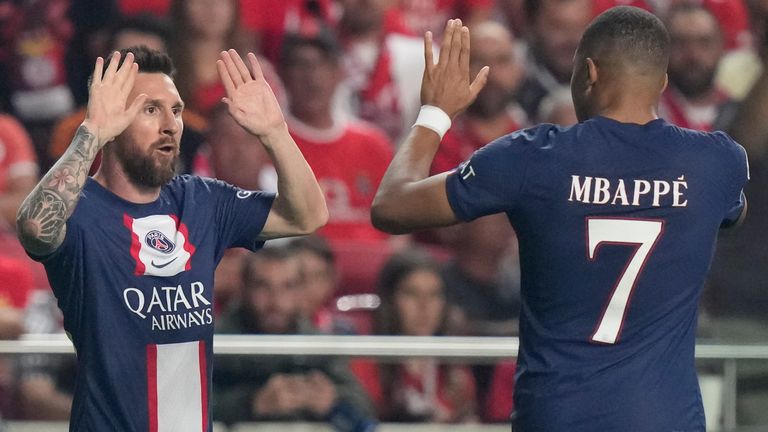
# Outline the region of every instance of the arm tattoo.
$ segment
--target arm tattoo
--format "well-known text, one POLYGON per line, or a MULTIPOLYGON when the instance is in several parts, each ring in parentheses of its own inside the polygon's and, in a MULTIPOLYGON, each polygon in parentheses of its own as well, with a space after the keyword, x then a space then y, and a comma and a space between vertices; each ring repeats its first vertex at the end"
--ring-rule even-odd
POLYGON ((100 147, 94 135, 84 126, 80 126, 68 150, 41 180, 22 204, 17 214, 17 228, 20 241, 29 252, 40 255, 53 251, 63 242, 67 220, 73 212, 86 181, 88 172, 100 147))

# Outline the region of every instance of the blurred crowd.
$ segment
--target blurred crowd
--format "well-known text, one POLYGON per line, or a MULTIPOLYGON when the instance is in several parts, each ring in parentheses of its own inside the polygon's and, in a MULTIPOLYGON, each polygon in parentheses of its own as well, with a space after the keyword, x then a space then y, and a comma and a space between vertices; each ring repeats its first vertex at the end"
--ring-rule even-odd
MULTIPOLYGON (((722 235, 710 279, 702 298, 700 337, 729 343, 768 342, 768 241, 768 116, 768 0, 0 0, 0 339, 14 339, 25 333, 63 333, 61 319, 41 266, 27 257, 15 237, 15 211, 40 177, 66 149, 85 114, 88 78, 96 57, 128 46, 143 45, 169 52, 176 65, 176 83, 186 105, 179 172, 216 177, 246 189, 276 190, 276 174, 266 153, 227 113, 215 64, 220 51, 230 48, 258 53, 265 75, 284 109, 290 131, 323 187, 331 222, 311 237, 271 242, 259 253, 230 250, 216 271, 216 325, 221 333, 257 334, 516 335, 521 299, 516 235, 502 214, 465 224, 408 236, 389 236, 372 228, 368 212, 374 193, 399 142, 406 136, 420 108, 419 91, 423 66, 423 34, 427 29, 439 36, 448 17, 461 17, 472 33, 471 72, 490 65, 489 81, 474 103, 455 120, 434 161, 433 172, 451 170, 482 145, 512 131, 543 121, 567 126, 576 122, 569 87, 573 54, 583 30, 595 15, 617 4, 631 4, 654 12, 666 22, 672 41, 668 87, 661 100, 660 115, 676 125, 701 130, 725 130, 748 149, 753 177, 746 190, 750 209, 744 227, 722 235)), ((515 368, 513 361, 489 365, 463 365, 419 358, 393 364, 359 360, 248 356, 218 359, 214 375, 213 419, 226 422, 293 419, 328 421, 340 430, 354 430, 371 421, 502 422, 508 419, 515 368)), ((0 414, 11 419, 59 420, 69 418, 74 368, 71 356, 26 355, 0 358, 0 414)), ((767 424, 768 366, 757 364, 740 369, 739 422, 767 424)))

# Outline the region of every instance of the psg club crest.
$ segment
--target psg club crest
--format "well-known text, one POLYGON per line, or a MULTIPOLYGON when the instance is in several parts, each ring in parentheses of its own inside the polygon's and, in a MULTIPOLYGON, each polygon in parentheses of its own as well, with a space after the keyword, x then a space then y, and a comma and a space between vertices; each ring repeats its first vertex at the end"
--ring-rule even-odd
POLYGON ((188 230, 185 224, 181 223, 176 215, 155 215, 136 219, 124 214, 124 224, 131 232, 131 242, 130 253, 136 264, 135 274, 140 275, 169 277, 191 269, 191 260, 196 248, 190 243, 188 230))
POLYGON ((165 254, 171 254, 175 248, 175 244, 169 239, 161 232, 157 230, 151 230, 146 234, 145 239, 145 243, 151 248, 165 254))

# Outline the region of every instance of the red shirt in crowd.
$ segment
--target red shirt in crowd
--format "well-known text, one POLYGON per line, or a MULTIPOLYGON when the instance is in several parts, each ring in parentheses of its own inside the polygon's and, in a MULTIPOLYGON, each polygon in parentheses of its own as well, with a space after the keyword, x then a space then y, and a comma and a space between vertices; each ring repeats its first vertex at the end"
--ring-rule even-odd
POLYGON ((370 209, 375 193, 392 157, 392 147, 384 134, 373 126, 363 122, 338 120, 332 129, 321 130, 313 128, 290 117, 288 123, 290 132, 313 171, 324 192, 330 215, 329 223, 318 233, 330 239, 382 240, 389 236, 373 228, 370 219, 370 209))

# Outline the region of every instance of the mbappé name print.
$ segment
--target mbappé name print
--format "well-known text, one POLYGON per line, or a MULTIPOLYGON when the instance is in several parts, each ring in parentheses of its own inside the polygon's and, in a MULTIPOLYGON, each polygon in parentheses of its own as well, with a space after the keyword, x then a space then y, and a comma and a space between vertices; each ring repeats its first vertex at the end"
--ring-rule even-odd
POLYGON ((688 189, 688 184, 683 174, 675 180, 618 179, 618 180, 599 177, 572 175, 568 201, 572 201, 590 204, 642 207, 660 207, 664 206, 679 207, 687 207, 688 201, 685 195, 688 189))

